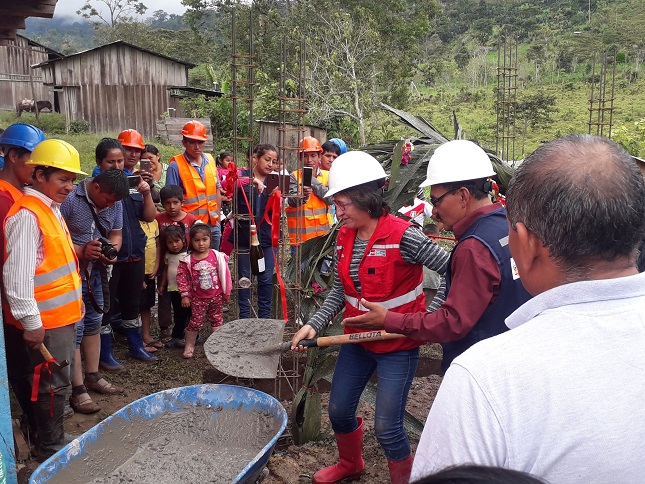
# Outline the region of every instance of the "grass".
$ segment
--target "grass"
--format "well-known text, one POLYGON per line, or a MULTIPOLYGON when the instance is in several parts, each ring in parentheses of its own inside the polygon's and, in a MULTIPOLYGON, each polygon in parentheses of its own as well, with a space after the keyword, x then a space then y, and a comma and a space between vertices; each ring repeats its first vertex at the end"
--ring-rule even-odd
MULTIPOLYGON (((116 138, 119 132, 97 134, 89 133, 79 134, 66 132, 64 115, 56 113, 42 113, 37 121, 35 114, 27 113, 23 113, 22 117, 18 118, 14 112, 4 111, 0 111, 0 127, 6 128, 9 125, 18 122, 32 124, 41 128, 49 138, 61 139, 73 145, 79 152, 81 163, 81 169, 89 174, 93 169, 96 164, 95 159, 95 150, 96 146, 101 139, 105 137, 111 137, 116 138)), ((173 156, 184 151, 182 146, 168 145, 157 140, 149 140, 160 150, 162 161, 166 162, 173 156)))
MULTIPOLYGON (((470 83, 453 79, 448 85, 439 83, 434 87, 429 87, 417 82, 421 97, 413 100, 407 110, 413 114, 424 116, 449 138, 453 137, 453 121, 452 114, 454 110, 467 138, 477 139, 484 147, 495 150, 496 145, 495 78, 491 75, 487 86, 472 90, 470 83)), ((585 79, 589 76, 580 72, 561 76, 558 82, 549 83, 550 77, 545 73, 541 84, 526 82, 518 90, 518 100, 531 96, 540 91, 556 97, 555 111, 551 116, 552 120, 546 128, 528 129, 524 136, 519 120, 516 127, 515 158, 522 158, 544 142, 567 134, 588 132, 590 85, 585 79)), ((0 128, 19 121, 40 125, 49 137, 58 137, 69 142, 79 150, 83 170, 92 170, 95 163, 94 148, 103 136, 116 137, 117 133, 93 134, 78 134, 66 133, 64 117, 56 113, 43 113, 38 124, 34 114, 25 113, 20 119, 12 112, 0 111, 0 128)), ((618 70, 615 83, 613 128, 624 128, 626 137, 635 136, 636 130, 634 122, 645 118, 645 79, 641 78, 630 84, 626 82, 627 69, 623 67, 618 70)), ((402 126, 388 113, 377 111, 368 126, 368 142, 419 136, 418 132, 402 126)), ((163 161, 167 161, 174 155, 183 151, 183 147, 166 145, 155 140, 154 144, 160 149, 163 161)))

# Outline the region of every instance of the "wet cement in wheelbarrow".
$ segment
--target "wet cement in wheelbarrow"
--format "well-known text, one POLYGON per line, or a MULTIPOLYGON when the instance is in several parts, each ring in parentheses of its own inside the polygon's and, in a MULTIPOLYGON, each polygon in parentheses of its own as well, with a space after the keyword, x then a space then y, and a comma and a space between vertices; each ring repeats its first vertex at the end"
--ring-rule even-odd
POLYGON ((59 471, 48 483, 78 484, 82 483, 105 484, 134 482, 138 484, 183 483, 230 483, 255 457, 278 432, 280 424, 274 417, 257 411, 242 411, 238 409, 207 406, 186 407, 176 412, 162 414, 149 420, 137 416, 131 421, 120 421, 108 426, 98 439, 85 447, 83 457, 71 462, 66 468, 59 471))

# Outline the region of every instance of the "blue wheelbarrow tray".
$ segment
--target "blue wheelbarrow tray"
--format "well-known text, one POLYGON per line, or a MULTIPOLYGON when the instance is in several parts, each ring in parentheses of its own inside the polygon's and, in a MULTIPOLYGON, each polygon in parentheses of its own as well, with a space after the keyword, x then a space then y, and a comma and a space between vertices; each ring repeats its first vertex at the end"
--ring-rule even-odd
POLYGON ((165 390, 136 400, 118 411, 70 443, 39 466, 30 478, 30 483, 52 483, 129 482, 130 477, 124 468, 140 465, 144 476, 135 476, 137 482, 187 484, 191 482, 236 483, 255 483, 268 461, 277 440, 282 434, 287 424, 287 414, 281 403, 268 394, 253 389, 231 385, 203 384, 165 390))

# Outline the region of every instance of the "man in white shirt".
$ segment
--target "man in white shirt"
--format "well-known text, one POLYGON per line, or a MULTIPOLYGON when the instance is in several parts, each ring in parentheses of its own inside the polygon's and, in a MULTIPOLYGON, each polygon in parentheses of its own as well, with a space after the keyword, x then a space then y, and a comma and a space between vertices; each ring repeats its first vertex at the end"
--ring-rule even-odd
POLYGON ((24 194, 10 209, 6 217, 3 277, 10 312, 6 315, 10 337, 6 339, 17 345, 24 345, 24 359, 14 362, 22 368, 15 373, 22 372, 33 386, 32 403, 35 429, 37 433, 36 454, 38 458, 45 459, 64 446, 63 417, 65 402, 71 388, 70 365, 52 372, 40 351, 41 345, 45 345, 57 362, 74 362, 75 325, 83 316, 81 280, 78 270, 78 262, 70 236, 60 210, 60 205, 72 190, 77 174, 81 174, 79 154, 75 148, 62 140, 49 139, 41 142, 35 147, 27 164, 33 167, 33 186, 25 189, 24 194))
POLYGON ((508 190, 507 207, 510 230, 509 245, 525 288, 535 296, 505 320, 511 331, 480 342, 455 359, 445 377, 431 410, 417 450, 412 475, 412 481, 447 467, 467 463, 509 468, 530 473, 555 484, 604 482, 641 483, 645 474, 644 446, 645 436, 645 276, 636 270, 636 251, 645 230, 645 188, 642 175, 629 155, 608 139, 587 135, 571 135, 540 146, 520 167, 508 190))

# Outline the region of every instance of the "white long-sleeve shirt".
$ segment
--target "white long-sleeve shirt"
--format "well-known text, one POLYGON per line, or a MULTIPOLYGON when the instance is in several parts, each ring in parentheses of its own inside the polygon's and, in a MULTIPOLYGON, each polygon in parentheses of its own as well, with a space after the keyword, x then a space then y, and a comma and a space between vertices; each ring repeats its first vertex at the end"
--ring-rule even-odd
MULTIPOLYGON (((30 210, 20 210, 15 214, 5 220, 5 235, 7 254, 3 270, 3 278, 7 300, 13 316, 20 322, 25 330, 32 331, 41 327, 42 323, 34 292, 34 284, 35 270, 42 262, 44 257, 43 238, 36 216, 30 210)), ((42 193, 27 186, 24 191, 25 195, 30 195, 38 198, 50 207, 65 229, 65 225, 60 210, 60 205, 42 193)))

